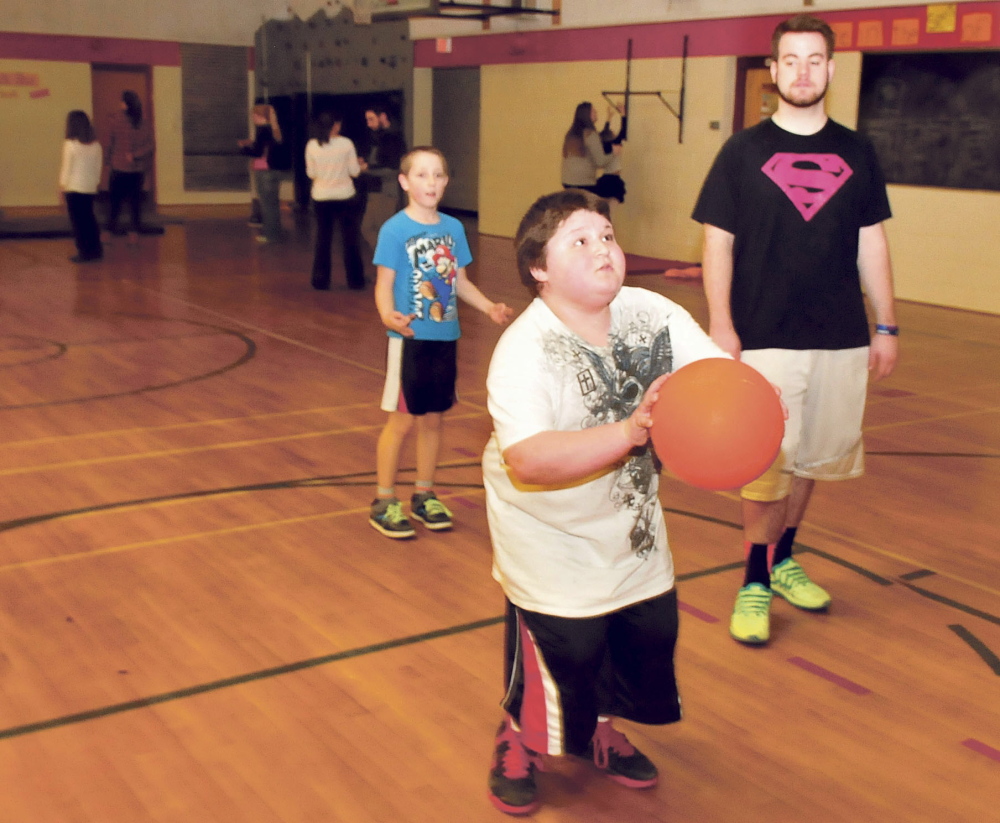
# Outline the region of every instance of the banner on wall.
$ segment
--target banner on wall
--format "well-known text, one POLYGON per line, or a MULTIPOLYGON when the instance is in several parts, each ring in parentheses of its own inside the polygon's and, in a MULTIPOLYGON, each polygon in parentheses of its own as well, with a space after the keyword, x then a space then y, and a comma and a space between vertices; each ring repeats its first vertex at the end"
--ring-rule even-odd
POLYGON ((13 71, 0 71, 0 100, 26 99, 39 99, 49 96, 50 92, 48 88, 43 85, 40 75, 35 72, 13 71))

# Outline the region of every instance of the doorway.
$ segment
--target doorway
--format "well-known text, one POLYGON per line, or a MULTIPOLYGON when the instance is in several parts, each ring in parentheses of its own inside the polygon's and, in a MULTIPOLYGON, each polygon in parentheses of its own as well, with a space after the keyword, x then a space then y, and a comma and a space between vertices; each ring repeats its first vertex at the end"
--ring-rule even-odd
POLYGON ((450 180, 442 202, 444 207, 464 212, 478 213, 480 122, 480 68, 433 69, 432 139, 434 144, 447 158, 450 171, 450 180))
MULTIPOLYGON (((131 89, 138 95, 142 103, 143 115, 152 129, 153 119, 151 68, 147 65, 92 64, 92 101, 93 123, 97 137, 103 147, 108 147, 113 115, 121 111, 123 91, 131 89)), ((144 176, 144 200, 151 204, 155 212, 155 162, 144 176)), ((106 163, 103 169, 99 191, 106 194, 110 170, 106 163)))
POLYGON ((778 107, 778 93, 770 75, 769 62, 770 58, 762 57, 747 57, 738 59, 737 69, 736 104, 734 110, 733 132, 756 125, 772 116, 778 107))

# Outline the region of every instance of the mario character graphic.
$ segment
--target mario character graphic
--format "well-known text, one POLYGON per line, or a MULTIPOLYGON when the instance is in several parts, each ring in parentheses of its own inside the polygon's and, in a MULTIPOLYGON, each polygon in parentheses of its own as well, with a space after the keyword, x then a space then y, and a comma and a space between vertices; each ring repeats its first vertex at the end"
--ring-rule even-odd
POLYGON ((417 291, 420 297, 430 302, 426 309, 421 315, 437 322, 441 322, 454 314, 454 290, 458 267, 452 250, 446 243, 438 241, 419 251, 414 274, 417 279, 417 291))

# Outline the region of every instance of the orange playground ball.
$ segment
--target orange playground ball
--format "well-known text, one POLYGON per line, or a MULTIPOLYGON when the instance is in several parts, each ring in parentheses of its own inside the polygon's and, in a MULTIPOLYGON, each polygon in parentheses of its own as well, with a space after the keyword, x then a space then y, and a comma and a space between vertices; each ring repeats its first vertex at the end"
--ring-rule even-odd
POLYGON ((673 475, 692 486, 709 490, 735 489, 755 480, 773 463, 779 452, 784 430, 784 415, 777 391, 759 372, 742 362, 721 358, 711 358, 693 362, 681 368, 667 379, 652 410, 651 439, 659 459, 673 475))

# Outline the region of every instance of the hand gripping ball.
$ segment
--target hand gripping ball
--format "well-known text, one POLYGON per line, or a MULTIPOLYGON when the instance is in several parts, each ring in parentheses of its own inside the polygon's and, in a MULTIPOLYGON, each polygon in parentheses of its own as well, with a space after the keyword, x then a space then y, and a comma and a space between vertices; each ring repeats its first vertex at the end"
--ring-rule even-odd
POLYGON ((784 413, 776 390, 759 372, 742 362, 721 358, 709 358, 690 363, 671 375, 663 385, 652 411, 651 440, 662 463, 673 475, 692 486, 709 490, 735 489, 755 480, 771 465, 778 454, 784 431, 784 413))

